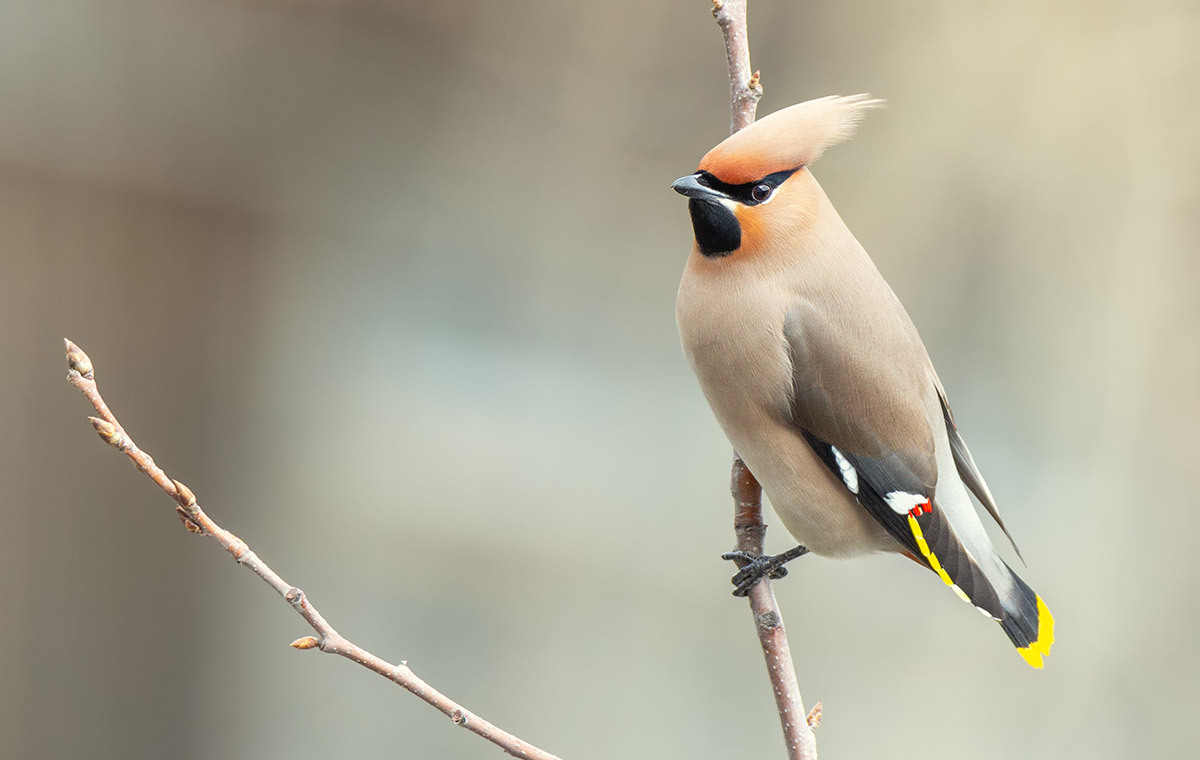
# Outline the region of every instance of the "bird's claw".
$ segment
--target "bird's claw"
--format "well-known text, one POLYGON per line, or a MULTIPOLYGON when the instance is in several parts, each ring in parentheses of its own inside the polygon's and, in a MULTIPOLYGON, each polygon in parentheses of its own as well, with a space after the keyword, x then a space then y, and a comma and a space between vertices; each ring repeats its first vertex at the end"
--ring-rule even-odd
POLYGON ((739 562, 739 568, 730 581, 734 585, 733 596, 745 597, 754 585, 764 577, 777 580, 786 576, 788 571, 784 564, 809 552, 804 546, 798 546, 790 550, 776 555, 756 555, 739 550, 723 554, 722 559, 739 562))

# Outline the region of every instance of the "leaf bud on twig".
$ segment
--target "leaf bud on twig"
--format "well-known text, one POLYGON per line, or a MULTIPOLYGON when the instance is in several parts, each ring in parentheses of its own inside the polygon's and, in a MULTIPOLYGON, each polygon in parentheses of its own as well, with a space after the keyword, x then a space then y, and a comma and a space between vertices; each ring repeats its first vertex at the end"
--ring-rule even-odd
POLYGON ((176 490, 176 499, 180 506, 186 508, 196 507, 197 502, 196 497, 189 487, 177 480, 172 480, 176 490))
POLYGON ((184 526, 189 533, 200 535, 204 535, 204 529, 197 524, 183 507, 176 506, 176 512, 184 526))
POLYGON ((78 372, 84 377, 92 379, 94 375, 94 371, 92 363, 89 357, 78 346, 68 339, 64 339, 66 356, 68 363, 70 369, 78 372))
POLYGON ((123 437, 119 429, 111 423, 105 420, 95 417, 89 417, 89 420, 100 437, 108 444, 118 448, 123 448, 123 437))

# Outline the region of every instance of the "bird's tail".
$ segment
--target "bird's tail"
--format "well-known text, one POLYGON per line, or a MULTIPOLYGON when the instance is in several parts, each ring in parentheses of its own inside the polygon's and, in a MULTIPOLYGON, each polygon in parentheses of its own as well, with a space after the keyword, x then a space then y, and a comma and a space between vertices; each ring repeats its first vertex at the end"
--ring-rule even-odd
POLYGON ((1002 562, 1003 569, 1008 573, 1008 583, 996 584, 1009 586, 1008 593, 1000 593, 1002 614, 999 618, 999 623, 1020 654, 1032 667, 1039 668, 1043 667, 1043 656, 1049 655, 1054 639, 1054 618, 1044 602, 1007 564, 1002 562))
POLYGON ((971 603, 982 613, 998 622, 1019 653, 1031 667, 1041 668, 1054 640, 1054 619, 1044 602, 1006 563, 996 556, 989 542, 983 545, 975 544, 975 552, 968 551, 940 509, 910 513, 908 522, 919 551, 930 568, 965 601, 971 603), (983 557, 982 566, 977 557, 983 557))

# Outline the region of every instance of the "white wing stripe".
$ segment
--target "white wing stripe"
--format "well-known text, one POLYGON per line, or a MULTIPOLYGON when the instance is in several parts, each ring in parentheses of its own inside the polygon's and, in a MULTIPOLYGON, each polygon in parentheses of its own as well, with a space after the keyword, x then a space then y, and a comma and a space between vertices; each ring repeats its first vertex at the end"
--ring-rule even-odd
POLYGON ((831 445, 830 448, 834 456, 842 478, 847 488, 854 494, 858 494, 859 487, 857 471, 837 447, 831 445))
POLYGON ((885 500, 888 506, 899 515, 907 515, 914 507, 924 504, 929 500, 924 496, 901 491, 892 491, 885 496, 885 500))

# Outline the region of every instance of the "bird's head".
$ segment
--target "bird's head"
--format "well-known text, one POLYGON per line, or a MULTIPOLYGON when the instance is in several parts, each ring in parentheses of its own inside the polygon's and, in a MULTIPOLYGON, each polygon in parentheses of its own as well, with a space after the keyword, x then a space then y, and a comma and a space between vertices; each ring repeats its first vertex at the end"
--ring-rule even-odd
POLYGON ((678 179, 671 187, 688 198, 698 252, 711 259, 761 250, 771 242, 789 238, 813 212, 819 192, 806 169, 826 148, 849 138, 866 110, 881 106, 883 101, 859 95, 844 97, 832 96, 800 103, 771 114, 725 139, 705 155, 695 173, 678 179))

